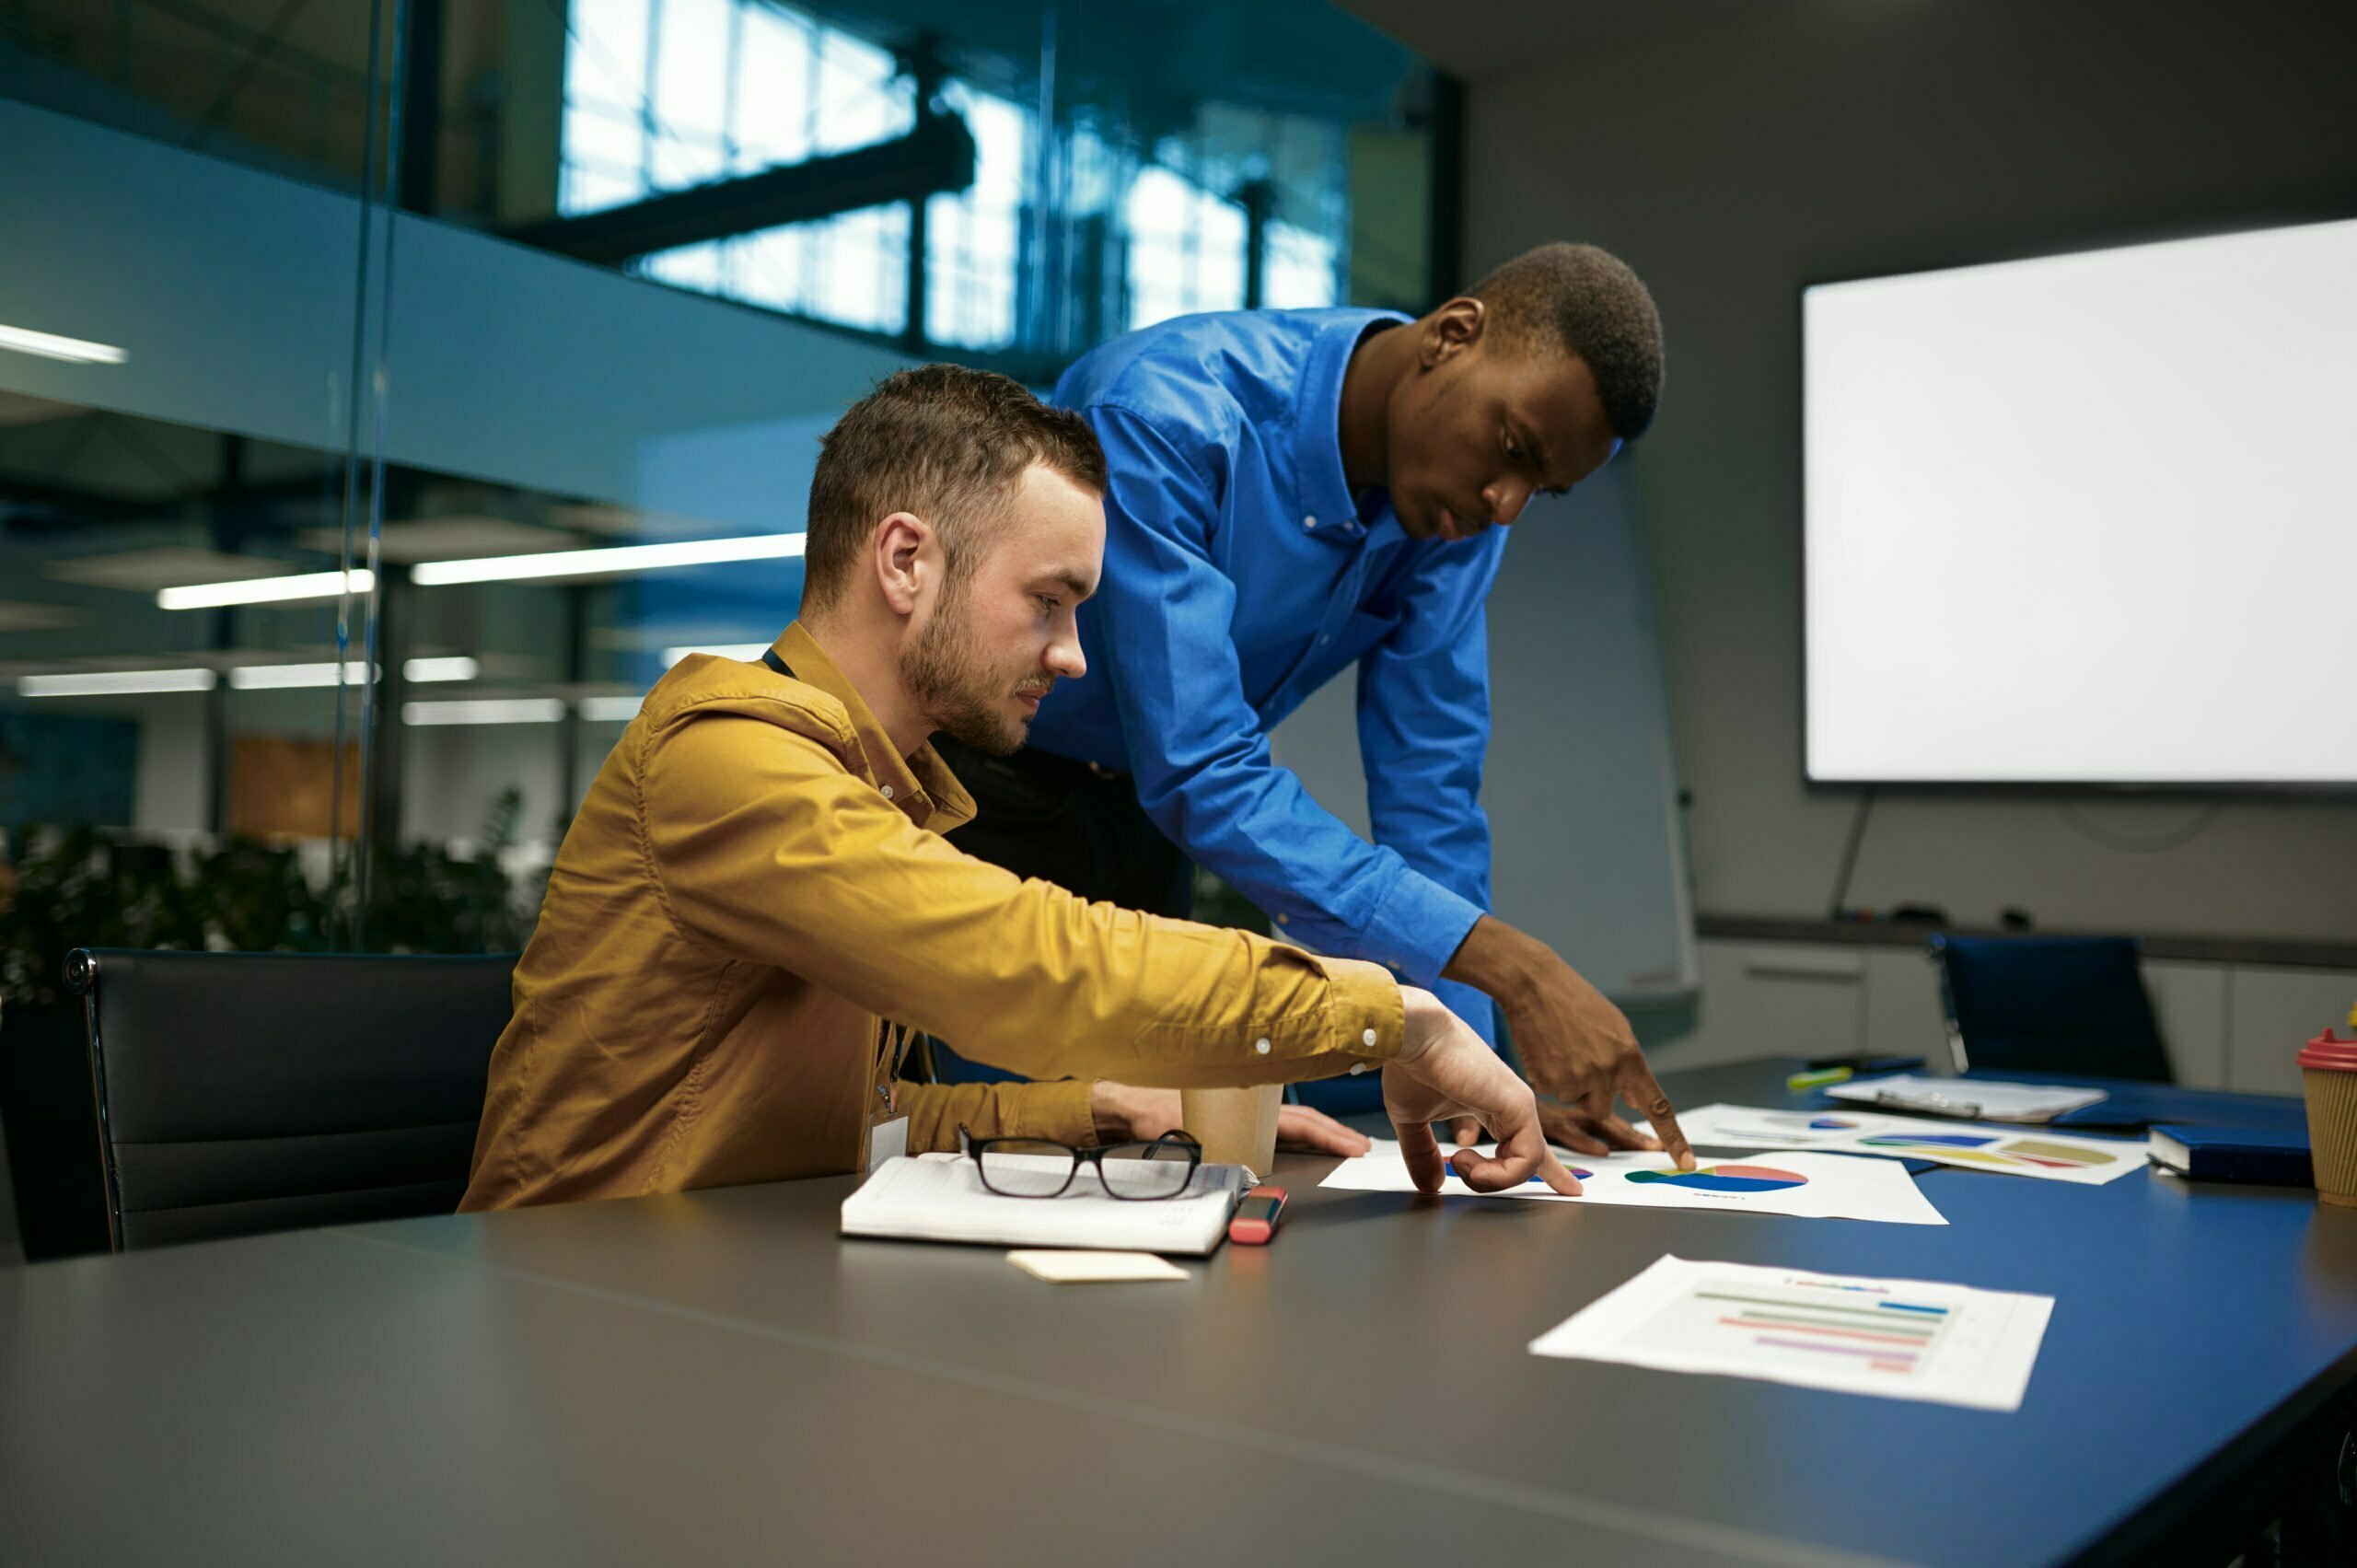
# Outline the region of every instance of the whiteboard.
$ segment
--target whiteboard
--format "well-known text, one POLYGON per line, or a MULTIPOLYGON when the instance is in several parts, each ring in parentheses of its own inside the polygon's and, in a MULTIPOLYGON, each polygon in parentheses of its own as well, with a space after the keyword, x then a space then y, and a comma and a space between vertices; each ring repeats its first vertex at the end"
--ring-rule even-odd
POLYGON ((2357 726, 2347 722, 2357 649, 2357 482, 2350 460, 2357 400, 2357 223, 2342 221, 1809 287, 1804 295, 1806 760, 1812 779, 1832 782, 2357 786, 2357 726))
MULTIPOLYGON (((1482 798, 1493 828, 1492 913, 1546 943, 1622 1007, 1689 1000, 1700 986, 1691 906, 1655 610, 1626 456, 1581 483, 1572 497, 1535 497, 1511 532, 1504 567, 1488 605, 1493 723, 1482 798)), ((1336 679, 1280 724, 1271 738, 1275 761, 1294 770, 1320 803, 1364 835, 1369 830, 1355 720, 1355 681, 1336 679)))

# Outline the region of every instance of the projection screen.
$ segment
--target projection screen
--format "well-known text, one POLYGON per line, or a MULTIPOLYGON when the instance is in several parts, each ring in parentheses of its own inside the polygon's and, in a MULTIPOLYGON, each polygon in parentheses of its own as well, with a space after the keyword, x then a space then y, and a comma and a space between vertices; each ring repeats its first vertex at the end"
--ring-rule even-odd
POLYGON ((1812 286, 1803 292, 1805 766, 1811 781, 1831 783, 2212 784, 2357 787, 2357 222, 2336 222, 1812 286))

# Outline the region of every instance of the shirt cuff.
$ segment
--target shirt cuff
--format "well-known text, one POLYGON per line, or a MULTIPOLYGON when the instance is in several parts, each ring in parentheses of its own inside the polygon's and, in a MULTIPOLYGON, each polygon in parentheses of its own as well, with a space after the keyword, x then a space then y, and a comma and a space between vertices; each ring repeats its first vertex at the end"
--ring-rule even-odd
POLYGON ((1480 907, 1424 874, 1407 868, 1379 905, 1361 939, 1353 945, 1362 953, 1390 970, 1402 981, 1430 989, 1440 981, 1441 973, 1485 912, 1480 907))
POLYGON ((1352 1073, 1379 1066, 1399 1055, 1405 1045, 1404 1003, 1398 981, 1380 965, 1353 959, 1323 958, 1329 978, 1329 1048, 1353 1060, 1352 1073))

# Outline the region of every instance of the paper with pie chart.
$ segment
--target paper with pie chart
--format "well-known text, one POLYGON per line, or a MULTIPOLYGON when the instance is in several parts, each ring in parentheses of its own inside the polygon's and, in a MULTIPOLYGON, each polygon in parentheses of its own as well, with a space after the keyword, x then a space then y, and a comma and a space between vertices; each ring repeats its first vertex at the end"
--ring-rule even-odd
POLYGON ((1716 1104, 1678 1113, 1678 1126, 1696 1146, 1840 1152, 1930 1160, 1950 1166, 2084 1185, 2102 1185, 2146 1167, 2144 1142, 2107 1139, 1850 1109, 1795 1112, 1716 1104))
MULTIPOLYGON (((1678 1172, 1669 1156, 1654 1153, 1618 1153, 1602 1157, 1558 1151, 1558 1156, 1581 1180, 1584 1191, 1578 1198, 1558 1194, 1536 1179, 1521 1187, 1498 1193, 1478 1193, 1452 1173, 1445 1179, 1441 1195, 1645 1207, 1713 1210, 1815 1218, 1841 1218, 1922 1225, 1948 1223, 1897 1163, 1803 1153, 1701 1162, 1695 1172, 1678 1172)), ((1416 1190, 1396 1142, 1377 1140, 1367 1155, 1341 1161, 1320 1186, 1354 1191, 1411 1192, 1416 1190)), ((1494 1154, 1494 1144, 1469 1145, 1485 1156, 1494 1154)), ((1456 1146, 1443 1144, 1445 1159, 1456 1146)))
POLYGON ((2053 1307, 2053 1297, 1914 1280, 1851 1276, 1757 1265, 1694 1261, 1667 1255, 1529 1344, 1532 1354, 1761 1379, 1796 1386, 2007 1411, 2020 1408, 2053 1307))

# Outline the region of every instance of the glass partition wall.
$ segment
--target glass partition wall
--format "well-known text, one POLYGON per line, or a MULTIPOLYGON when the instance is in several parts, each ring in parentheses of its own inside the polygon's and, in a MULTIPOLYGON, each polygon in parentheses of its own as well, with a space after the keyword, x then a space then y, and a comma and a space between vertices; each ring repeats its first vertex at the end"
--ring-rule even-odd
POLYGON ((0 998, 53 1001, 59 941, 459 950, 520 942, 569 812, 645 688, 685 649, 763 646, 795 608, 801 510, 819 433, 878 376, 920 357, 960 357, 1048 385, 1074 354, 1112 334, 1190 310, 1355 303, 1420 309, 1447 288, 1449 84, 1361 21, 1303 0, 1082 6, 1059 0, 787 5, 781 0, 380 0, 296 8, 264 0, 0 1, 0 203, 13 239, 0 250, 0 822, 12 886, 0 998))
MULTIPOLYGON (((1421 309, 1453 285, 1451 85, 1353 17, 1310 0, 0 0, 0 1102, 18 1186, 87 1165, 86 1123, 26 1109, 75 1086, 80 1031, 59 967, 73 945, 465 952, 519 947, 571 811, 649 685, 686 650, 761 648, 795 611, 803 504, 822 431, 882 374, 923 358, 961 358, 1048 387, 1074 355, 1109 336, 1187 311, 1347 303, 1421 309)), ((27 1222, 28 1251, 70 1250, 27 1222)))

